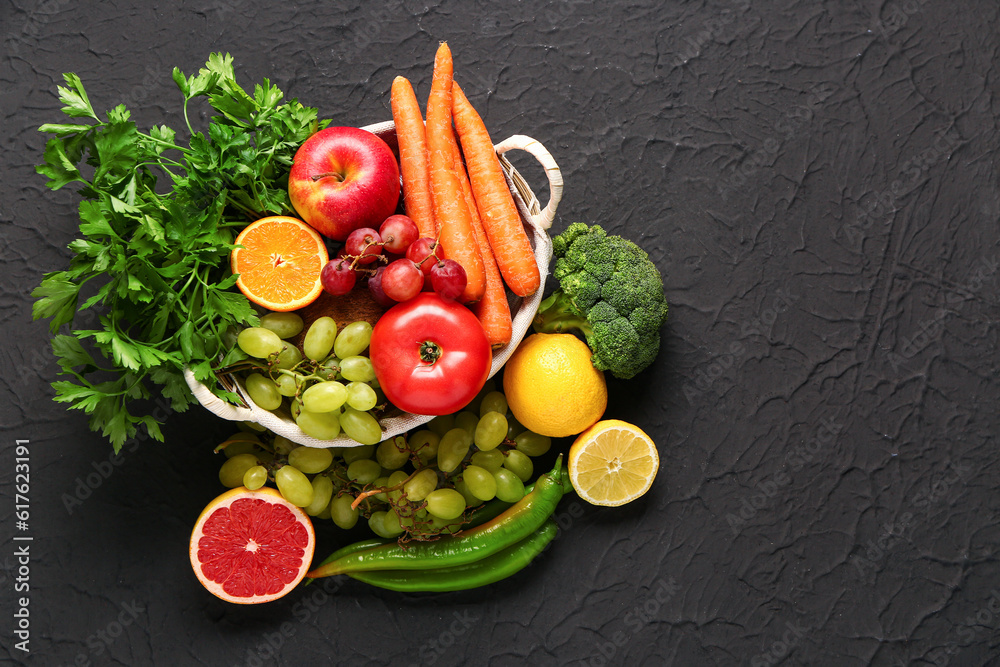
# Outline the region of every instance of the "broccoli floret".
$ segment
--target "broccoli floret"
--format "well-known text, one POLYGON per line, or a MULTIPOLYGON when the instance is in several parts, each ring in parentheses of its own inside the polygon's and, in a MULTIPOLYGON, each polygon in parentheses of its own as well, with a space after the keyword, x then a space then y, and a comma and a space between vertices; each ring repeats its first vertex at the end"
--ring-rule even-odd
POLYGON ((627 239, 606 233, 600 226, 574 222, 561 234, 553 238, 554 275, 561 287, 542 302, 534 321, 535 331, 546 333, 578 331, 584 335, 593 354, 592 361, 595 367, 624 379, 630 378, 651 364, 659 351, 660 329, 667 316, 668 308, 664 293, 662 277, 646 252, 627 239))

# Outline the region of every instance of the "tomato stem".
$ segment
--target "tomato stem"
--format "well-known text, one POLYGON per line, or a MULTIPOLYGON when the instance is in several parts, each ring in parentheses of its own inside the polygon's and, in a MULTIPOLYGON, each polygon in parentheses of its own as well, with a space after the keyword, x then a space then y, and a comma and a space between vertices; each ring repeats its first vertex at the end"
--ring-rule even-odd
POLYGON ((424 341, 420 347, 420 359, 426 363, 433 364, 438 360, 442 354, 442 351, 440 347, 437 343, 430 341, 424 341))

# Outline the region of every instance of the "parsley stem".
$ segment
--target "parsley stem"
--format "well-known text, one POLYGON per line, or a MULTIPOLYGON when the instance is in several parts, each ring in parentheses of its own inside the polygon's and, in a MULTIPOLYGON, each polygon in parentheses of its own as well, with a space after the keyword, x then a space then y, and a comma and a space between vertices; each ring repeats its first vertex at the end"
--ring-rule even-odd
POLYGON ((180 290, 176 292, 176 297, 175 297, 177 305, 183 306, 180 301, 180 297, 198 274, 198 270, 200 265, 200 260, 196 260, 190 276, 180 290))
MULTIPOLYGON (((217 317, 208 317, 208 322, 209 326, 216 337, 221 339, 221 333, 216 323, 217 317)), ((205 293, 205 303, 209 303, 207 290, 210 288, 203 282, 203 289, 205 293)))
POLYGON ((188 108, 188 102, 190 98, 185 98, 183 105, 183 115, 190 135, 194 136, 194 132, 189 120, 188 115, 187 106, 188 108))
POLYGON ((235 207, 240 209, 251 216, 253 219, 257 219, 258 215, 259 215, 257 211, 253 210, 238 202, 231 197, 227 193, 226 199, 227 203, 235 207))
POLYGON ((135 164, 135 169, 142 167, 146 167, 150 166, 157 167, 169 172, 169 171, 166 167, 167 164, 183 169, 184 165, 181 163, 171 159, 158 156, 156 160, 151 160, 135 164))
POLYGON ((134 387, 140 384, 145 377, 147 373, 143 372, 136 375, 135 381, 125 389, 112 395, 129 395, 134 387))

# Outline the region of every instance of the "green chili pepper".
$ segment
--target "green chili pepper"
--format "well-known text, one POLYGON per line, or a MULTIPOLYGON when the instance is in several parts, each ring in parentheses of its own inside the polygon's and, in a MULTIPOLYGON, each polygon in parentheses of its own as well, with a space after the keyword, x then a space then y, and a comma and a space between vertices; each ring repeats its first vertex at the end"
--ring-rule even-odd
MULTIPOLYGON (((495 518, 511 507, 514 503, 505 502, 498 499, 494 499, 472 511, 463 525, 462 530, 466 530, 480 525, 495 518)), ((525 496, 533 490, 534 483, 525 485, 525 496)))
POLYGON ((465 564, 481 560, 517 543, 533 533, 551 516, 564 493, 562 459, 560 455, 551 471, 539 477, 530 493, 494 519, 476 527, 464 531, 453 537, 431 542, 406 545, 388 544, 353 552, 328 562, 306 575, 313 578, 371 570, 424 570, 465 564))
MULTIPOLYGON (((396 541, 395 539, 389 538, 373 538, 364 540, 347 545, 335 551, 319 565, 322 566, 344 556, 363 550, 385 545, 396 541)), ((303 585, 309 585, 313 580, 313 578, 307 577, 303 579, 303 585)))
POLYGON ((462 565, 424 570, 384 570, 348 572, 348 576, 374 586, 401 592, 441 592, 465 590, 491 584, 506 578, 525 568, 556 536, 559 527, 549 518, 540 529, 519 542, 483 559, 462 565))
MULTIPOLYGON (((495 518, 515 504, 497 499, 494 499, 472 511, 461 529, 466 530, 480 525, 495 518)), ((563 481, 563 494, 568 493, 573 490, 568 474, 568 469, 564 466, 560 474, 563 481)), ((536 482, 532 482, 524 485, 526 496, 532 492, 536 482)))
MULTIPOLYGON (((470 514, 463 527, 474 527, 493 519, 501 514, 513 504, 494 499, 474 510, 470 514)), ((347 545, 335 551, 320 563, 320 567, 349 554, 364 550, 397 542, 396 538, 372 538, 347 545)), ((530 493, 534 484, 525 485, 526 493, 530 493)), ((306 584, 310 583, 313 579, 307 578, 302 581, 306 584)))

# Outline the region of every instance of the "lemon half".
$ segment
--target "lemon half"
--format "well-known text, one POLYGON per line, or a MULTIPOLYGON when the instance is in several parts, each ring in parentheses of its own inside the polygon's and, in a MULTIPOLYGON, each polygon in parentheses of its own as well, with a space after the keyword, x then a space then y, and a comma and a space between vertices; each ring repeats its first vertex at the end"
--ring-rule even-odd
POLYGON ((657 449, 651 438, 638 427, 620 420, 604 420, 598 422, 578 436, 569 450, 568 465, 570 480, 579 497, 592 504, 603 506, 619 506, 639 498, 649 490, 659 467, 659 458, 657 449))

